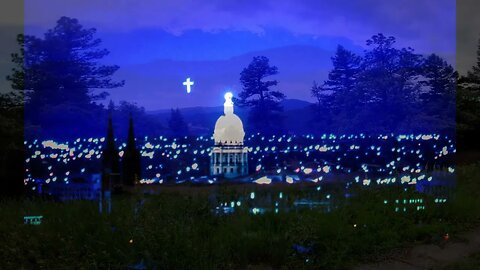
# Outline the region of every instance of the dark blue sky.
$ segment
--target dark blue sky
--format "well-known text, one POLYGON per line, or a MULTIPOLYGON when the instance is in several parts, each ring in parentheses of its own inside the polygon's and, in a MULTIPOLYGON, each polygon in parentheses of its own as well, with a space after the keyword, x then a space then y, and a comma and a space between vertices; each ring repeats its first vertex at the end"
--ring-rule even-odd
POLYGON ((254 55, 267 55, 271 60, 272 64, 278 66, 280 73, 275 77, 279 82, 278 88, 290 98, 311 100, 309 90, 313 81, 323 81, 330 67, 330 59, 337 44, 341 44, 360 53, 367 38, 379 32, 397 37, 398 46, 411 46, 421 53, 437 53, 445 57, 454 65, 455 55, 455 0, 418 0, 386 1, 382 0, 298 1, 293 0, 247 1, 203 1, 181 0, 170 1, 94 0, 46 0, 42 1, 25 0, 25 29, 27 33, 38 35, 52 27, 60 16, 76 17, 84 26, 97 28, 99 37, 103 39, 103 46, 112 52, 104 61, 120 65, 121 69, 116 76, 127 81, 123 88, 111 91, 111 98, 117 101, 121 99, 136 102, 150 110, 174 107, 222 105, 223 92, 230 88, 234 93, 240 91, 239 74, 254 55), (181 82, 189 75, 195 82, 192 93, 188 97, 181 82))

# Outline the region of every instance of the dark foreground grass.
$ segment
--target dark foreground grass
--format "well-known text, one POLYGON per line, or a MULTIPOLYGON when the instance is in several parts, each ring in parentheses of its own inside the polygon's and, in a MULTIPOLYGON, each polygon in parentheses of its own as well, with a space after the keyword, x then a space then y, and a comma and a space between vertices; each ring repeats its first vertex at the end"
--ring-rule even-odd
POLYGON ((464 259, 462 260, 454 263, 446 267, 444 270, 476 270, 480 269, 480 253, 477 253, 464 259))
POLYGON ((316 210, 308 210, 252 215, 242 210, 232 215, 220 216, 213 215, 207 198, 201 195, 195 196, 171 193, 145 197, 139 195, 116 197, 113 203, 112 215, 99 215, 97 203, 80 201, 61 203, 37 200, 11 201, 0 202, 0 253, 1 269, 124 269, 128 266, 142 261, 150 269, 242 269, 254 265, 265 265, 275 269, 347 269, 359 262, 381 259, 395 249, 416 243, 441 242, 444 234, 454 235, 458 232, 477 225, 480 218, 480 184, 478 180, 480 165, 471 165, 458 168, 458 186, 453 199, 441 207, 435 206, 430 198, 422 194, 408 193, 392 188, 359 191, 357 196, 339 204, 337 210, 327 213, 316 210), (411 196, 427 200, 425 211, 394 212, 393 204, 382 202, 411 196), (23 215, 44 215, 44 221, 40 226, 23 225, 23 215), (146 198, 145 203, 135 215, 135 210, 139 200, 146 198))

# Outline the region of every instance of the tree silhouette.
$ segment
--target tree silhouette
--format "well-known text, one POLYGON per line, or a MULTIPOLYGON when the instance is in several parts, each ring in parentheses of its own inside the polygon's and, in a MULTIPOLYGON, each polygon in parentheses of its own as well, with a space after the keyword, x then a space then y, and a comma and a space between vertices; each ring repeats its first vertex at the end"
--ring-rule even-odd
POLYGON ((437 127, 444 131, 450 131, 452 134, 455 129, 455 91, 457 79, 457 74, 452 66, 440 57, 434 54, 430 54, 425 60, 422 65, 422 74, 424 78, 422 84, 428 87, 428 90, 421 93, 420 98, 423 104, 422 111, 431 121, 435 121, 437 127))
POLYGON ((0 196, 5 195, 16 196, 24 194, 25 190, 25 186, 23 182, 25 169, 23 165, 25 160, 25 151, 23 143, 23 98, 15 93, 9 93, 5 94, 0 94, 0 150, 0 181, 0 196))
MULTIPOLYGON (((339 45, 332 61, 333 67, 329 74, 328 79, 322 85, 314 84, 311 90, 312 94, 317 100, 316 120, 318 126, 326 125, 334 132, 362 132, 373 133, 396 132, 444 132, 453 133, 455 122, 455 83, 457 75, 453 67, 440 57, 434 54, 425 57, 415 53, 412 48, 394 48, 395 38, 377 34, 367 41, 368 48, 362 56, 358 56, 339 45)), ((475 75, 470 75, 472 82, 475 75)))
POLYGON ((477 62, 468 73, 467 76, 460 77, 458 82, 456 99, 457 117, 457 139, 459 148, 475 148, 480 149, 480 142, 478 139, 480 136, 480 40, 479 38, 477 53, 477 62))
POLYGON ((315 80, 310 91, 312 95, 317 101, 313 109, 313 117, 312 121, 313 123, 311 129, 317 132, 322 133, 327 133, 332 132, 332 128, 333 123, 332 119, 334 115, 333 112, 333 97, 332 90, 328 88, 325 84, 319 85, 315 80))
POLYGON ((378 34, 367 40, 367 44, 371 49, 365 53, 360 89, 368 96, 369 115, 366 117, 370 119, 369 123, 370 129, 377 129, 378 131, 395 132, 405 128, 400 125, 411 113, 412 105, 415 101, 414 96, 418 89, 419 85, 417 82, 420 75, 419 65, 421 64, 421 55, 415 54, 413 48, 407 48, 397 49, 393 46, 396 41, 394 37, 387 37, 382 34, 378 34))
POLYGON ((335 114, 342 113, 346 115, 354 109, 356 104, 352 101, 359 98, 356 91, 356 83, 357 83, 360 70, 361 58, 350 51, 339 45, 334 57, 332 57, 333 69, 328 76, 328 80, 324 83, 327 88, 335 92, 335 98, 333 102, 333 109, 335 114))
POLYGON ((468 71, 467 78, 471 81, 478 83, 480 82, 480 37, 478 40, 476 56, 476 64, 473 66, 471 71, 468 71))
POLYGON ((325 114, 330 117, 334 116, 338 119, 344 119, 343 125, 346 125, 345 121, 352 119, 363 104, 364 98, 357 89, 359 80, 362 62, 362 58, 350 51, 346 50, 343 46, 339 45, 334 56, 332 58, 333 69, 329 73, 328 78, 321 87, 315 84, 311 90, 313 96, 317 99, 319 108, 322 112, 323 120, 328 121, 331 125, 330 118, 325 118, 325 114))
POLYGON ((24 67, 25 55, 25 39, 24 35, 20 34, 17 37, 17 43, 19 46, 19 52, 11 54, 11 60, 14 65, 14 68, 12 68, 12 74, 7 76, 7 80, 11 82, 12 89, 21 91, 25 90, 25 71, 24 67))
POLYGON ((85 29, 75 18, 61 17, 54 28, 47 31, 43 39, 32 36, 25 36, 25 57, 24 61, 25 77, 25 88, 31 91, 29 103, 37 105, 54 105, 66 102, 82 105, 87 105, 92 100, 104 99, 108 93, 93 94, 93 89, 102 89, 115 88, 123 85, 123 82, 113 82, 111 76, 118 70, 119 66, 112 66, 100 65, 98 61, 109 54, 108 50, 99 48, 101 40, 94 37, 96 28, 85 29))
POLYGON ((112 121, 111 110, 109 113, 107 133, 103 150, 102 159, 102 192, 107 190, 111 190, 114 185, 119 184, 118 181, 120 171, 119 154, 118 150, 115 144, 115 140, 112 121))
POLYGON ((100 60, 108 54, 108 50, 99 48, 101 44, 101 40, 94 37, 96 32, 94 28, 86 29, 75 18, 61 17, 54 28, 47 31, 43 38, 27 35, 18 37, 21 47, 20 53, 12 54, 12 61, 18 65, 8 78, 16 89, 26 89, 25 120, 33 125, 38 125, 45 129, 57 128, 64 131, 71 130, 80 132, 86 129, 93 123, 101 108, 91 102, 103 99, 107 96, 106 92, 95 93, 98 89, 108 89, 123 86, 124 81, 114 82, 111 77, 120 68, 114 65, 110 66, 100 64, 100 60))
POLYGON ((264 133, 270 133, 281 130, 281 117, 280 113, 282 109, 280 102, 285 99, 285 95, 281 91, 269 89, 273 86, 275 86, 279 83, 276 80, 264 81, 264 79, 278 73, 278 68, 275 66, 270 66, 268 57, 263 56, 256 56, 248 66, 241 72, 240 81, 243 86, 242 92, 238 95, 240 99, 235 99, 240 106, 250 107, 249 120, 255 130, 264 133))
POLYGON ((24 73, 22 69, 24 54, 23 43, 23 35, 17 35, 17 42, 20 48, 18 53, 11 54, 13 66, 12 75, 6 77, 9 80, 14 91, 0 94, 0 139, 0 150, 0 186, 0 196, 4 195, 15 196, 23 195, 26 190, 23 182, 25 169, 24 164, 25 151, 23 143, 24 137, 24 73))
POLYGON ((175 137, 180 137, 185 136, 189 134, 188 126, 184 120, 184 119, 179 109, 175 109, 171 109, 171 113, 168 125, 170 129, 171 134, 175 137))
POLYGON ((130 186, 132 186, 140 179, 141 175, 140 153, 136 147, 133 122, 133 119, 130 115, 129 124, 129 128, 126 148, 125 148, 123 157, 122 158, 122 172, 123 184, 130 186))

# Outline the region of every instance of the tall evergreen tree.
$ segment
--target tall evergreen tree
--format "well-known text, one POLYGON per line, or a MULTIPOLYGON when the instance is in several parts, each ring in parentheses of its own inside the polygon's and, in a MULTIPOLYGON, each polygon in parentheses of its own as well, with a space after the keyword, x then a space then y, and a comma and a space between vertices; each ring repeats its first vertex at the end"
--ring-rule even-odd
POLYGON ((8 78, 16 88, 21 88, 28 90, 26 94, 25 119, 27 124, 39 126, 44 129, 62 133, 69 131, 77 135, 87 130, 91 130, 91 125, 96 122, 96 118, 101 108, 92 101, 105 99, 107 92, 98 93, 93 90, 115 88, 123 85, 123 81, 117 82, 112 80, 112 76, 119 68, 114 65, 110 66, 101 64, 100 60, 108 54, 108 50, 99 48, 102 40, 95 38, 95 28, 86 29, 76 19, 61 17, 54 28, 47 31, 43 38, 27 35, 18 37, 22 42, 21 53, 12 55, 12 60, 16 63, 21 63, 8 78))
POLYGON ((336 127, 336 131, 345 131, 345 128, 351 126, 351 121, 356 115, 363 104, 364 99, 357 87, 362 63, 362 58, 359 56, 339 45, 334 56, 332 58, 333 69, 329 73, 328 80, 326 80, 321 88, 317 86, 312 89, 312 92, 315 97, 324 104, 330 104, 329 108, 332 116, 336 119, 332 123, 342 123, 336 127))
POLYGON ((415 94, 418 90, 418 79, 421 74, 419 67, 421 63, 421 55, 415 54, 412 48, 397 49, 393 46, 396 41, 394 37, 387 37, 382 34, 378 34, 367 40, 367 44, 371 49, 366 51, 364 59, 364 67, 362 72, 360 89, 368 98, 365 105, 369 107, 365 118, 366 124, 370 130, 375 130, 379 132, 388 132, 405 131, 401 124, 413 115, 413 108, 416 106, 415 101, 415 94))
POLYGON ((24 59, 24 46, 23 35, 17 35, 17 41, 19 48, 19 52, 11 54, 12 62, 14 65, 13 74, 6 78, 11 82, 11 86, 14 91, 8 93, 0 94, 0 139, 0 170, 0 195, 18 196, 25 194, 24 175, 25 172, 24 163, 25 156, 24 137, 24 79, 25 75, 22 68, 24 59))
POLYGON ((168 123, 170 130, 171 134, 175 137, 180 137, 185 136, 189 134, 188 126, 186 122, 185 122, 180 110, 178 108, 176 109, 171 109, 171 113, 170 118, 168 123))
POLYGON ((480 149, 480 142, 478 139, 480 136, 480 38, 478 44, 478 48, 476 53, 477 59, 476 63, 465 77, 460 77, 458 82, 456 99, 457 117, 457 139, 459 148, 466 148, 471 149, 473 148, 480 149))
POLYGON ((25 147, 23 143, 23 100, 20 96, 13 93, 9 93, 7 94, 0 94, 0 152, 0 195, 7 195, 14 196, 23 195, 25 191, 24 179, 25 167, 24 169, 25 155, 25 147))
POLYGON ((350 111, 354 110, 358 105, 356 104, 359 99, 358 93, 356 90, 361 63, 362 58, 349 51, 339 45, 334 57, 332 57, 333 69, 328 75, 328 79, 325 83, 326 87, 334 92, 334 98, 333 103, 335 114, 342 113, 348 116, 350 111))
POLYGON ((141 175, 140 153, 136 147, 134 131, 133 119, 130 115, 129 124, 129 128, 126 148, 125 148, 123 157, 122 158, 122 172, 123 184, 128 186, 132 186, 136 184, 136 182, 140 179, 141 175))
POLYGON ((12 74, 7 76, 7 80, 11 82, 12 89, 23 92, 25 89, 25 70, 24 66, 25 56, 25 37, 22 33, 17 36, 17 43, 19 47, 19 52, 11 53, 11 60, 14 65, 14 68, 12 68, 12 74))
POLYGON ((47 31, 43 39, 32 36, 25 36, 25 57, 24 61, 25 77, 25 88, 32 91, 29 97, 29 103, 38 106, 45 106, 68 102, 73 104, 88 105, 92 99, 104 99, 107 93, 93 94, 93 89, 107 89, 122 86, 123 82, 113 82, 111 76, 118 70, 119 66, 108 66, 99 64, 99 60, 109 54, 108 50, 98 48, 102 41, 94 37, 96 29, 85 29, 76 19, 61 17, 54 28, 47 31))
POLYGON ((281 130, 282 121, 280 113, 283 109, 280 104, 281 101, 285 99, 285 95, 280 91, 271 89, 271 87, 275 86, 279 83, 275 80, 264 81, 264 79, 278 73, 278 67, 269 65, 269 59, 264 56, 256 56, 248 66, 240 73, 240 81, 242 84, 243 88, 239 95, 238 105, 250 108, 249 119, 255 131, 259 131, 263 133, 271 133, 281 130))
MULTIPOLYGON (((370 133, 395 132, 405 132, 444 131, 452 126, 454 91, 456 74, 453 69, 446 61, 435 55, 426 58, 414 52, 413 48, 395 48, 395 38, 377 34, 367 41, 368 48, 363 56, 358 56, 339 46, 334 57, 332 57, 333 67, 327 80, 321 86, 315 85, 312 90, 313 96, 317 98, 319 104, 330 104, 333 130, 339 132, 366 132, 370 133)), ((318 106, 318 110, 328 108, 328 106, 318 106)))
POLYGON ((110 99, 108 106, 108 108, 107 106, 109 112, 112 113, 114 112, 116 107, 115 108, 115 103, 111 100, 110 99))
POLYGON ((120 172, 119 153, 116 147, 115 142, 112 119, 112 113, 110 110, 108 121, 107 136, 105 140, 105 145, 103 149, 102 160, 102 191, 109 190, 118 183, 119 174, 120 172))
POLYGON ((321 85, 320 86, 315 80, 310 91, 312 95, 317 101, 313 109, 313 113, 311 131, 317 133, 327 133, 333 131, 333 97, 332 90, 325 86, 325 84, 321 85))
POLYGON ((425 60, 422 65, 423 85, 427 86, 428 90, 424 91, 420 96, 423 104, 422 111, 432 121, 434 121, 436 128, 438 128, 445 132, 449 130, 452 134, 455 129, 455 94, 457 78, 457 74, 452 66, 448 64, 445 60, 434 54, 430 54, 425 60))
POLYGON ((480 83, 480 37, 478 40, 476 56, 476 62, 474 66, 473 65, 471 71, 468 72, 467 77, 470 81, 480 83))

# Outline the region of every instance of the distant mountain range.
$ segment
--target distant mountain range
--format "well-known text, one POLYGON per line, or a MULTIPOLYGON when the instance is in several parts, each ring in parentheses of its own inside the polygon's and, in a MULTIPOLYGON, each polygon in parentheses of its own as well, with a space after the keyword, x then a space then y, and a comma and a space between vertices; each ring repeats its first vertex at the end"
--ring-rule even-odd
POLYGON ((288 99, 313 100, 310 91, 313 81, 322 82, 326 79, 332 64, 330 58, 334 55, 334 51, 330 51, 319 47, 302 45, 288 46, 251 52, 223 60, 194 61, 156 60, 148 63, 122 66, 115 76, 126 81, 125 86, 111 91, 113 101, 126 100, 135 102, 149 110, 157 108, 181 108, 201 106, 212 107, 223 104, 223 96, 226 91, 231 91, 236 95, 242 88, 240 81, 240 73, 252 60, 254 56, 264 55, 270 59, 270 64, 278 67, 278 74, 267 78, 277 80, 278 84, 275 88, 285 93, 288 99), (187 77, 191 77, 195 83, 190 94, 187 94, 182 83, 187 77))
MULTIPOLYGON (((205 135, 213 133, 215 122, 223 113, 223 106, 218 106, 214 107, 197 107, 179 108, 185 120, 188 124, 193 135, 205 135)), ((280 103, 283 108, 284 120, 284 124, 286 131, 297 133, 305 131, 308 129, 308 124, 311 120, 311 107, 314 103, 296 99, 286 99, 280 103)), ((170 117, 170 109, 162 109, 164 110, 147 111, 148 115, 155 116, 164 126, 168 126, 168 121, 170 117)), ((249 126, 248 119, 248 109, 236 106, 233 111, 242 119, 244 126, 247 131, 249 126)))

